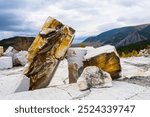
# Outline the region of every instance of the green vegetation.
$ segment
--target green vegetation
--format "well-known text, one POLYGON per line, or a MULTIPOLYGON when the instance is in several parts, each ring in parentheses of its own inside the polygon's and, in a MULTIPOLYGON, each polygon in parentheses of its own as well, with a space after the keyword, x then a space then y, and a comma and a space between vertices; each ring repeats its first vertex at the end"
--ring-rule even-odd
POLYGON ((144 41, 133 44, 126 46, 116 48, 118 52, 121 57, 129 57, 133 55, 136 55, 136 51, 138 54, 139 51, 143 49, 148 48, 150 44, 150 40, 146 40, 148 41, 144 41))
POLYGON ((139 52, 138 52, 134 50, 131 52, 126 53, 122 52, 120 55, 120 57, 126 58, 124 57, 130 57, 135 56, 135 57, 139 56, 139 52))
POLYGON ((86 44, 80 43, 79 47, 83 48, 87 47, 84 45, 86 44))

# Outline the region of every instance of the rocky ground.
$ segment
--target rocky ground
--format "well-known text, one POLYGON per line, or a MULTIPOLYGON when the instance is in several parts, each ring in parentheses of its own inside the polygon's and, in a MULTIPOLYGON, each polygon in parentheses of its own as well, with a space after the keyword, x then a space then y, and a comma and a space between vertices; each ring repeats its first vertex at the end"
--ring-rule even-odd
POLYGON ((148 57, 132 57, 130 58, 121 58, 122 73, 121 74, 122 77, 120 79, 113 81, 113 87, 109 88, 92 88, 89 90, 83 91, 79 91, 77 84, 73 84, 69 85, 68 82, 67 61, 65 60, 61 62, 54 76, 52 81, 47 88, 31 91, 24 91, 20 92, 17 90, 18 82, 20 79, 21 75, 23 71, 23 67, 16 67, 12 69, 4 70, 0 70, 0 99, 37 99, 64 100, 95 100, 101 100, 105 99, 109 100, 111 99, 118 100, 116 99, 127 100, 131 100, 135 99, 142 100, 150 99, 150 58, 148 57))
POLYGON ((129 83, 136 84, 142 86, 150 87, 150 76, 145 77, 143 76, 136 76, 132 77, 130 79, 126 78, 120 81, 124 81, 129 83))

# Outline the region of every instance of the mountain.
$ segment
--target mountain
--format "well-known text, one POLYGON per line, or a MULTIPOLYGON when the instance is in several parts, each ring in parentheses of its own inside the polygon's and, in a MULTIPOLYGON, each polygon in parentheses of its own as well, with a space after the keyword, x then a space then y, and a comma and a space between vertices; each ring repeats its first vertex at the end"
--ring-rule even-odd
POLYGON ((85 40, 82 43, 86 45, 91 43, 95 43, 100 45, 104 45, 109 44, 113 45, 117 47, 121 47, 130 45, 145 41, 150 41, 150 24, 142 24, 144 25, 131 26, 119 28, 110 30, 102 33, 96 36, 89 37, 85 40))
POLYGON ((147 41, 143 41, 132 44, 126 46, 118 47, 116 48, 119 54, 123 53, 121 52, 128 53, 134 51, 132 50, 140 51, 140 50, 148 48, 148 45, 150 45, 150 40, 145 40, 147 41))
POLYGON ((15 37, 9 38, 1 40, 0 42, 0 46, 3 46, 4 48, 5 51, 9 46, 15 47, 14 48, 19 51, 22 50, 28 50, 28 49, 34 40, 35 37, 27 37, 17 36, 15 37))

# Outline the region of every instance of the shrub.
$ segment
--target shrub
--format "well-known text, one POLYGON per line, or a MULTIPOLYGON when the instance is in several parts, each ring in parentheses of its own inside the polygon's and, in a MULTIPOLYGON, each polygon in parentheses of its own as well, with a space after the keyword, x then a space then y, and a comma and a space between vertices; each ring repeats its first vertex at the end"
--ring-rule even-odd
POLYGON ((86 46, 82 43, 81 42, 79 46, 82 48, 85 48, 86 46))
POLYGON ((122 52, 120 56, 124 58, 127 57, 131 57, 135 56, 136 57, 140 55, 138 54, 139 52, 135 50, 131 51, 133 52, 126 52, 128 53, 122 52))

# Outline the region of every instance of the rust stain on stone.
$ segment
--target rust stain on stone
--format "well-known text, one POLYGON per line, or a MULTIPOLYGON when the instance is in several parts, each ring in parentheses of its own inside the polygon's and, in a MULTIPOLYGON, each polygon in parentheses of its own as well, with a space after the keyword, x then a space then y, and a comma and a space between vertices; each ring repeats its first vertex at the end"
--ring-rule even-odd
POLYGON ((116 55, 113 51, 112 53, 104 53, 97 56, 93 57, 88 60, 84 61, 84 68, 88 66, 96 66, 109 73, 110 73, 111 77, 114 79, 118 78, 120 74, 119 73, 121 72, 121 68, 120 61, 119 57, 117 56, 116 55))
POLYGON ((24 72, 25 75, 30 78, 30 90, 32 90, 46 87, 50 82, 56 70, 60 60, 63 59, 74 37, 75 30, 63 24, 57 20, 53 18, 49 17, 46 21, 42 28, 41 32, 38 34, 28 51, 29 52, 27 57, 28 61, 28 64, 27 64, 25 69, 24 72))

